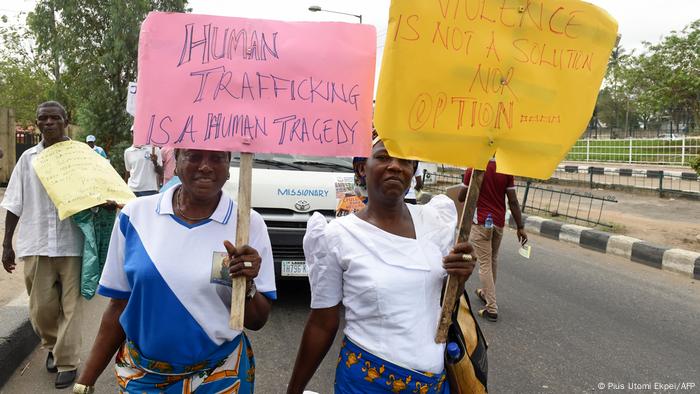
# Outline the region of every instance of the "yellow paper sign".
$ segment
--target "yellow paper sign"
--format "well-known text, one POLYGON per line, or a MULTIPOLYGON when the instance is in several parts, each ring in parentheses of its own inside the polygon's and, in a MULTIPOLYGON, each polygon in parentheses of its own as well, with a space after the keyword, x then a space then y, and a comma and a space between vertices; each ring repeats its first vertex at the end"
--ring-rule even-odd
POLYGON ((74 141, 65 141, 51 146, 40 153, 33 162, 34 169, 52 201, 57 208, 61 220, 81 211, 101 204, 109 200, 122 204, 136 198, 133 193, 109 162, 91 149, 87 144, 74 141))
POLYGON ((547 179, 588 125, 616 36, 617 22, 600 8, 578 0, 393 0, 376 102, 375 124, 390 153, 399 157, 484 169, 489 159, 496 154, 499 172, 547 179))

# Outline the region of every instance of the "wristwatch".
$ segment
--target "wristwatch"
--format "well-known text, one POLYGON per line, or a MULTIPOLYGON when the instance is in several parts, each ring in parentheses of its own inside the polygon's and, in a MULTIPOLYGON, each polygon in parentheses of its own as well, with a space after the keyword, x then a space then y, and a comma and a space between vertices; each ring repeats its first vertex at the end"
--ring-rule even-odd
POLYGON ((257 291, 256 286, 254 281, 251 281, 249 287, 248 291, 246 295, 246 299, 253 299, 257 291))
POLYGON ((75 394, 90 394, 94 393, 95 389, 95 387, 93 386, 89 386, 78 383, 75 383, 73 386, 72 393, 75 394))

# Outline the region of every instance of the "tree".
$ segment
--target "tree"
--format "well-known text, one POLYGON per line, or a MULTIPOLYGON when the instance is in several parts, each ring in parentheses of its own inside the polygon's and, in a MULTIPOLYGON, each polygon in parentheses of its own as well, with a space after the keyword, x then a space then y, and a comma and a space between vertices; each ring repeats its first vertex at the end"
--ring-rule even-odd
POLYGON ((35 117, 36 106, 38 102, 48 99, 51 86, 51 80, 43 67, 43 63, 39 61, 31 46, 31 38, 28 31, 19 23, 10 23, 4 15, 1 19, 2 23, 0 27, 0 39, 4 44, 0 47, 0 92, 4 92, 0 96, 0 107, 7 107, 15 110, 15 119, 18 124, 26 126, 33 123, 35 117))
POLYGON ((632 66, 631 62, 634 58, 634 52, 629 53, 620 43, 620 36, 619 36, 611 53, 605 78, 604 97, 608 99, 607 108, 601 111, 602 117, 611 128, 623 129, 625 135, 629 135, 630 113, 630 101, 631 99, 627 77, 632 66))
POLYGON ((633 53, 628 53, 617 43, 612 51, 603 87, 600 93, 596 108, 599 118, 613 128, 620 128, 628 131, 626 135, 631 136, 630 126, 642 121, 645 128, 652 124, 670 124, 672 133, 685 132, 697 129, 700 124, 700 20, 696 20, 680 32, 672 31, 657 44, 645 43, 645 52, 637 56, 633 53), (682 124, 684 129, 678 130, 682 124))
POLYGON ((9 61, 5 59, 0 60, 0 91, 3 92, 0 96, 0 107, 5 107, 15 109, 15 119, 18 124, 25 126, 32 124, 36 116, 36 107, 39 102, 46 101, 49 95, 48 92, 51 87, 51 80, 45 75, 35 73, 32 67, 26 64, 9 61))
POLYGON ((28 25, 37 43, 39 51, 51 60, 51 71, 53 76, 55 97, 61 97, 75 108, 75 120, 87 133, 96 135, 100 143, 109 151, 112 162, 119 170, 123 170, 121 149, 110 149, 117 146, 123 147, 131 138, 129 129, 132 119, 125 111, 128 82, 136 80, 138 41, 140 25, 151 10, 184 12, 187 0, 133 0, 128 2, 117 0, 38 0, 35 9, 28 17, 28 25))
POLYGON ((679 33, 674 31, 663 38, 659 44, 644 43, 647 50, 646 55, 638 57, 639 69, 636 82, 647 90, 642 103, 649 108, 654 108, 658 117, 670 123, 672 133, 682 132, 678 129, 681 124, 690 129, 700 121, 700 19, 685 28, 679 33))
POLYGON ((632 111, 642 124, 645 130, 649 129, 652 119, 657 118, 660 106, 657 95, 653 94, 653 83, 647 77, 647 72, 644 66, 647 62, 647 58, 645 54, 641 54, 630 61, 633 66, 629 68, 626 74, 626 84, 630 92, 631 98, 631 105, 632 111))

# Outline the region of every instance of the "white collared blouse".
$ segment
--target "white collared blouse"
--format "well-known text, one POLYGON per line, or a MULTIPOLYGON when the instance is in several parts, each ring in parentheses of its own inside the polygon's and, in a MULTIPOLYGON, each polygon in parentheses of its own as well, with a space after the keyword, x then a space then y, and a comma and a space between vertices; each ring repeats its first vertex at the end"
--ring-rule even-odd
POLYGON ((416 239, 402 237, 387 232, 351 214, 328 223, 323 216, 317 213, 309 220, 304 241, 304 250, 307 262, 312 295, 311 308, 317 309, 332 307, 342 302, 345 308, 345 335, 362 348, 397 365, 422 372, 441 373, 444 367, 444 344, 435 344, 434 337, 439 319, 441 289, 446 273, 442 265, 442 257, 448 254, 453 246, 457 216, 455 205, 447 196, 438 195, 425 205, 408 205, 415 228, 416 239))

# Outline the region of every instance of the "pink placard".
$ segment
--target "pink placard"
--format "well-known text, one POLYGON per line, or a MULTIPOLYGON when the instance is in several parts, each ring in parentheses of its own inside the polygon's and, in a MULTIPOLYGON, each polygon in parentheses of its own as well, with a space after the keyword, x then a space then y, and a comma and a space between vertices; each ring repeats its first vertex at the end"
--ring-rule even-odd
POLYGON ((373 26, 347 23, 290 22, 188 14, 151 12, 143 23, 140 33, 134 143, 155 145, 257 153, 285 153, 321 156, 367 156, 370 148, 376 33, 373 26))

